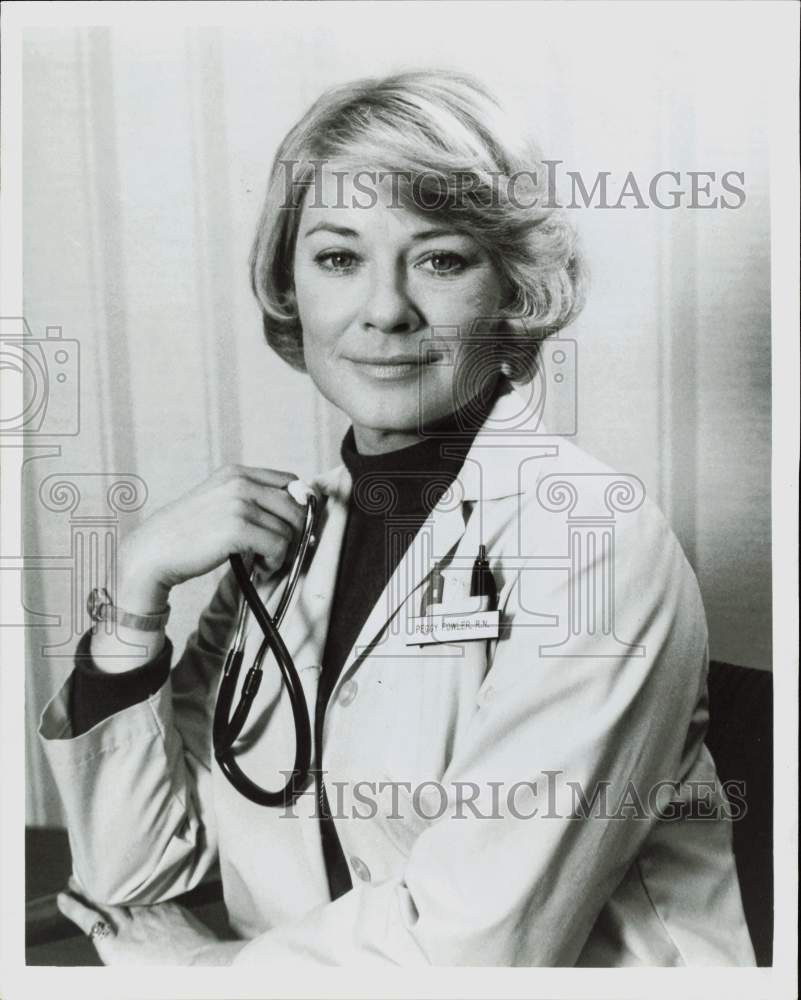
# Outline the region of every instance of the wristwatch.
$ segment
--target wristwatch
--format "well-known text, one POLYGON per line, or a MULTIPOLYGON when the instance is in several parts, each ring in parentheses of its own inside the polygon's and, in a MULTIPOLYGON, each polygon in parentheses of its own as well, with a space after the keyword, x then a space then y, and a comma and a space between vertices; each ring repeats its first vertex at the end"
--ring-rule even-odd
POLYGON ((151 614, 134 614, 126 611, 115 605, 107 589, 103 588, 94 588, 89 594, 86 606, 90 619, 94 622, 114 622, 121 626, 144 631, 158 631, 166 625, 170 614, 169 604, 164 611, 151 614))

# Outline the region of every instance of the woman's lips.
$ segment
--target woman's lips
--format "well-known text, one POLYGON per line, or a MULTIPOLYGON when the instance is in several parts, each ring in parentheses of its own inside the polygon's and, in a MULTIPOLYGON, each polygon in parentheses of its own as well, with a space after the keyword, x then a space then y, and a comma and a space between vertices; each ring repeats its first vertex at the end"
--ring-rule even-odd
POLYGON ((348 358, 347 360, 365 374, 372 378, 383 381, 401 380, 413 377, 437 360, 439 356, 426 356, 425 361, 416 355, 403 355, 385 359, 372 359, 348 358))
POLYGON ((423 366, 416 362, 398 362, 378 364, 371 362, 352 362, 360 371, 371 378, 386 381, 405 379, 417 374, 423 366))

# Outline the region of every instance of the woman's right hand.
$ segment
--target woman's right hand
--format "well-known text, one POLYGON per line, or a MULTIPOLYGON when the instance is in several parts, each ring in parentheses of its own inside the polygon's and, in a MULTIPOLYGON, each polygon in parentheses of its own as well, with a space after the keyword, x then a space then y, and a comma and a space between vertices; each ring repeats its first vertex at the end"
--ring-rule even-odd
POLYGON ((282 567, 290 547, 303 529, 306 510, 287 493, 285 487, 298 477, 282 471, 235 465, 220 468, 208 479, 178 499, 157 511, 126 537, 119 549, 117 604, 134 613, 154 612, 163 606, 172 586, 206 573, 221 565, 232 553, 257 555, 264 566, 273 571, 282 567))

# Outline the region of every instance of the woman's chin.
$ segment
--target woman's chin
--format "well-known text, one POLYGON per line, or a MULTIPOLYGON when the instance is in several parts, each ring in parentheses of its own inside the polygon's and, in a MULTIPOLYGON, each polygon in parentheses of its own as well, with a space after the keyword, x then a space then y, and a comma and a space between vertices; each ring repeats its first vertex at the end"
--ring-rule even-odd
POLYGON ((418 436, 423 422, 418 412, 418 407, 414 406, 403 412, 394 411, 390 412, 385 406, 351 408, 345 411, 355 426, 384 434, 412 435, 418 436))
POLYGON ((366 380, 343 379, 333 385, 316 383, 318 388, 327 399, 350 418, 355 425, 373 429, 382 432, 417 433, 419 428, 432 420, 448 414, 453 410, 452 394, 449 390, 432 392, 429 386, 421 386, 418 381, 401 382, 392 380, 371 384, 366 380))

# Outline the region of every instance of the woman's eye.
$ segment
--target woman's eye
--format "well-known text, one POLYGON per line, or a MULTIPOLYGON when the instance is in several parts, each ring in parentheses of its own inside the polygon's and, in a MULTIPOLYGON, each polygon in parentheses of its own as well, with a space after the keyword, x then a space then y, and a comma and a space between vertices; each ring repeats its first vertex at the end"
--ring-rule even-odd
POLYGON ((317 255, 314 260, 325 270, 337 272, 345 272, 351 270, 354 266, 357 260, 356 255, 350 252, 344 251, 327 251, 317 255))
POLYGON ((431 254, 422 262, 422 266, 434 273, 441 275, 458 273, 464 270, 467 266, 467 261, 459 254, 452 252, 436 252, 431 254))

